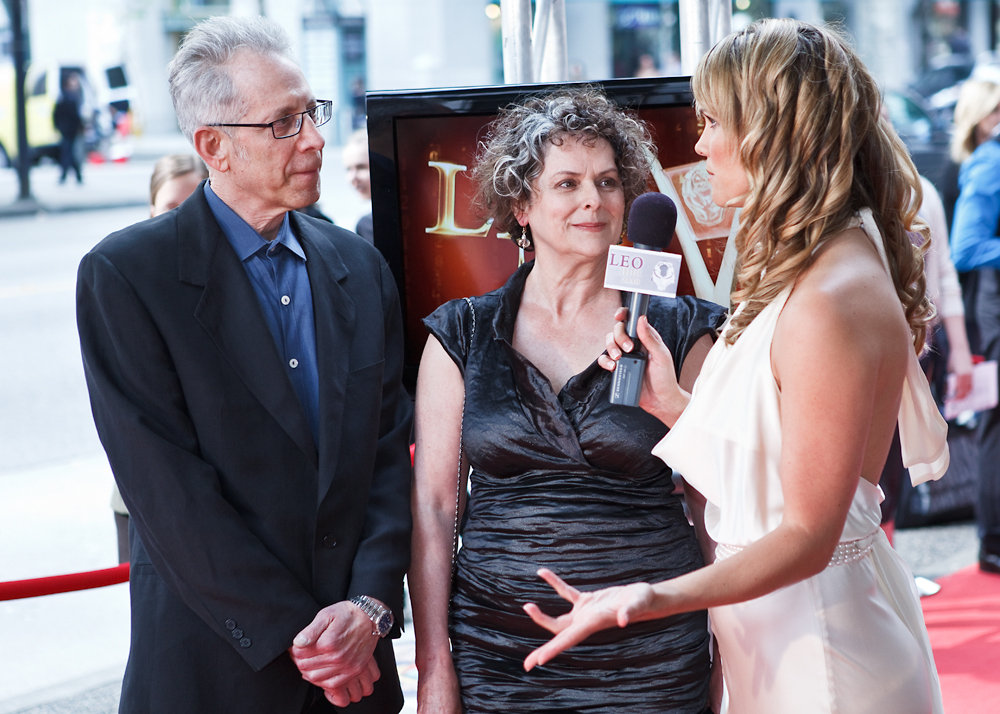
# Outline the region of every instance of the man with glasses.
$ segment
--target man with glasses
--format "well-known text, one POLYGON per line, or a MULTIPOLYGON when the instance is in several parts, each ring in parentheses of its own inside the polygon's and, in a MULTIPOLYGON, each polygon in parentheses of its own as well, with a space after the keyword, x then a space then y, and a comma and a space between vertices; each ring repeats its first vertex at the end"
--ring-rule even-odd
POLYGON ((354 234, 296 212, 319 198, 323 138, 316 129, 331 119, 331 102, 314 97, 278 26, 261 18, 217 18, 202 22, 188 34, 168 69, 171 93, 181 128, 209 169, 209 180, 178 208, 109 236, 83 258, 77 281, 78 324, 95 422, 132 520, 131 647, 121 698, 121 712, 184 713, 398 712, 403 703, 391 646, 402 616, 402 581, 409 555, 410 401, 401 385, 402 331, 398 297, 390 272, 375 248, 354 234))

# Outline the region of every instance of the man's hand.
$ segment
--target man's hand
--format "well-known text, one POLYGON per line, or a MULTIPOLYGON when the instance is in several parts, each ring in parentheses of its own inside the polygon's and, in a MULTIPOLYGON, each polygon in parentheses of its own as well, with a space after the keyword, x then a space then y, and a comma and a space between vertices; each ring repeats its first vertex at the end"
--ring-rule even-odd
POLYGON ((305 680, 323 689, 327 698, 334 706, 345 707, 373 693, 374 684, 381 676, 373 655, 378 639, 373 633, 372 621, 355 604, 345 601, 328 606, 318 612, 313 621, 297 635, 288 651, 305 680))

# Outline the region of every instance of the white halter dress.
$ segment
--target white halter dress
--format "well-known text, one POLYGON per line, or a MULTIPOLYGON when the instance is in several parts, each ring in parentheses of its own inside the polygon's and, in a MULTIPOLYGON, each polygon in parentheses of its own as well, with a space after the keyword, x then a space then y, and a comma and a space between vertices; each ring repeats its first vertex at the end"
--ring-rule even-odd
MULTIPOLYGON (((710 620, 720 647, 726 691, 725 714, 888 714, 934 714, 942 712, 939 682, 912 575, 879 528, 882 490, 860 476, 838 547, 828 566, 818 575, 751 601, 710 609, 710 620)), ((716 559, 726 558, 775 529, 782 518, 783 500, 779 472, 781 445, 781 397, 770 367, 770 349, 776 322, 791 291, 791 286, 755 318, 732 347, 720 338, 708 355, 686 411, 652 452, 668 463, 707 498, 706 527, 717 546, 716 559)), ((912 351, 898 420, 904 460, 915 483, 942 476, 948 465, 947 428, 932 398, 916 356, 912 351)), ((883 241, 869 210, 861 213, 861 225, 886 263, 883 241)), ((823 464, 816 464, 816 478, 823 478, 823 464)))

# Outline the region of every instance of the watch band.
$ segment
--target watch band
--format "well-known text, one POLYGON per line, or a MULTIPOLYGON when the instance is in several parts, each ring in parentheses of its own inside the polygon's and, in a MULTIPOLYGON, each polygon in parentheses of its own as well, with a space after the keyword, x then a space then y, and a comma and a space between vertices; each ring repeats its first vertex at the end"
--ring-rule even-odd
POLYGON ((394 617, 390 609, 386 608, 382 604, 370 597, 365 595, 359 595, 351 598, 350 601, 361 609, 364 614, 369 617, 373 624, 373 635, 382 638, 386 637, 391 630, 394 623, 394 617))

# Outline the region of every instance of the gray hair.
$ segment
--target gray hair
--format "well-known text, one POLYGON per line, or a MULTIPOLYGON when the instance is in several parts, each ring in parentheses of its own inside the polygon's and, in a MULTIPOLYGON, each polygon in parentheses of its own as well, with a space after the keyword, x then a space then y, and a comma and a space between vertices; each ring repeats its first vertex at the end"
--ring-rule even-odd
POLYGON ((582 86, 530 97, 521 103, 506 106, 490 126, 486 137, 481 143, 472 176, 476 184, 475 204, 483 218, 492 217, 499 231, 509 232, 514 240, 520 230, 514 211, 531 201, 534 181, 543 173, 545 152, 549 145, 561 145, 567 137, 580 137, 588 146, 602 138, 610 143, 624 191, 626 208, 647 189, 646 183, 651 171, 650 161, 656 152, 646 123, 631 113, 615 105, 598 87, 582 86))
POLYGON ((287 35, 277 23, 263 17, 234 17, 218 16, 200 22, 185 35, 176 54, 168 66, 169 89, 180 129, 191 142, 196 129, 210 122, 235 122, 240 120, 248 109, 245 100, 237 94, 227 66, 237 52, 246 50, 257 54, 291 58, 291 46, 287 35))

